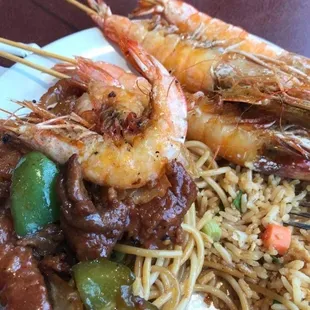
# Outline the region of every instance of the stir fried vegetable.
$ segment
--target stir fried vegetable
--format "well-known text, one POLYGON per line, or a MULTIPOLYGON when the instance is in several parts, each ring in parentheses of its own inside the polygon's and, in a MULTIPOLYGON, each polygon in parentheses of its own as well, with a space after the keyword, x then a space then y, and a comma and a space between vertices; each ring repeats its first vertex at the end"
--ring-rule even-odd
POLYGON ((11 208, 14 221, 15 230, 18 235, 24 236, 31 233, 34 233, 48 224, 57 221, 59 218, 59 208, 57 196, 55 188, 57 175, 59 171, 57 165, 40 152, 31 152, 21 158, 13 174, 11 192, 11 208))
POLYGON ((280 255, 284 255, 288 249, 290 245, 291 239, 291 232, 290 228, 274 224, 269 224, 264 232, 262 236, 263 243, 266 248, 272 247, 276 249, 280 255))
POLYGON ((53 306, 53 310, 83 310, 83 304, 79 296, 77 291, 73 288, 65 281, 55 274, 52 273, 48 275, 48 280, 50 291, 50 296, 53 306))
POLYGON ((209 236, 216 242, 220 240, 222 232, 220 227, 218 223, 215 221, 213 220, 209 220, 211 221, 206 222, 201 230, 203 232, 209 236))
POLYGON ((239 212, 243 211, 241 209, 241 200, 243 192, 241 191, 240 190, 237 194, 236 198, 233 200, 233 204, 237 210, 241 211, 239 212))
POLYGON ((94 261, 82 262, 73 267, 74 276, 79 293, 87 309, 114 309, 121 294, 120 290, 122 285, 128 286, 132 284, 134 280, 134 276, 128 268, 122 265, 111 262, 106 259, 99 259, 94 261))
POLYGON ((114 250, 115 251, 112 251, 110 258, 111 261, 118 263, 122 263, 124 260, 126 256, 125 254, 114 250))
MULTIPOLYGON (((73 272, 76 285, 82 300, 87 309, 93 310, 110 309, 135 309, 135 297, 132 295, 130 286, 134 280, 134 276, 128 267, 108 260, 103 258, 92 261, 81 262, 73 267, 73 272)), ((141 309, 156 309, 156 307, 140 299, 139 302, 141 309)))

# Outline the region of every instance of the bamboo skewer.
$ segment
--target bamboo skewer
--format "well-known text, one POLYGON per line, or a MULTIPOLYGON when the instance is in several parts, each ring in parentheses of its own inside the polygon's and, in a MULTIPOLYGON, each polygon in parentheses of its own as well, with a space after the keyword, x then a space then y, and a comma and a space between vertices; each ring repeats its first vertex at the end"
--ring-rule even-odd
POLYGON ((32 68, 45 73, 53 76, 59 79, 68 78, 69 78, 69 76, 51 69, 49 69, 40 65, 36 64, 33 63, 25 59, 21 58, 18 57, 8 53, 0 51, 0 57, 2 57, 6 59, 8 59, 14 62, 21 63, 32 68))
POLYGON ((36 54, 46 57, 48 57, 75 64, 77 63, 76 60, 71 58, 60 55, 50 52, 46 51, 36 48, 20 43, 13 41, 0 37, 0 42, 8 45, 12 46, 29 51, 30 51, 36 54))
POLYGON ((76 0, 65 0, 69 3, 77 7, 88 14, 93 15, 93 14, 97 14, 97 12, 85 5, 76 0))

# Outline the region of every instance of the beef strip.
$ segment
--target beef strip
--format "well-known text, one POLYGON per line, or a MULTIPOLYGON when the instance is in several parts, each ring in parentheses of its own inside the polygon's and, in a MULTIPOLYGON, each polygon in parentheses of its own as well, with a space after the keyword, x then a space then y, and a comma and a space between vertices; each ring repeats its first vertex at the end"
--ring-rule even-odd
POLYGON ((50 296, 51 301, 53 306, 53 310, 81 310, 85 309, 81 300, 78 292, 75 288, 71 286, 65 281, 55 274, 51 273, 48 276, 48 280, 50 296))
POLYGON ((41 230, 32 235, 28 235, 24 237, 17 240, 16 244, 20 246, 28 247, 32 248, 34 257, 39 261, 39 269, 46 275, 55 272, 61 275, 66 278, 70 278, 71 272, 71 266, 76 263, 76 259, 72 259, 72 255, 67 247, 64 239, 64 235, 62 230, 58 224, 49 224, 41 230))
POLYGON ((40 270, 45 274, 48 275, 54 272, 60 274, 65 277, 69 277, 71 273, 71 265, 68 261, 67 255, 64 253, 60 253, 57 255, 48 255, 44 256, 42 260, 40 261, 39 266, 40 270))
POLYGON ((76 253, 79 260, 89 260, 101 257, 106 257, 110 254, 115 243, 122 237, 124 230, 128 225, 129 221, 129 207, 117 199, 116 193, 113 189, 109 189, 107 199, 108 203, 104 203, 95 205, 90 198, 84 185, 82 175, 82 171, 76 155, 72 155, 67 164, 66 172, 60 176, 57 187, 59 196, 61 201, 61 225, 68 241, 71 246, 76 253))
POLYGON ((180 243, 182 240, 182 233, 181 224, 184 216, 196 198, 197 194, 197 189, 194 182, 185 169, 180 163, 174 161, 167 165, 166 175, 171 185, 163 197, 156 197, 146 203, 136 205, 130 212, 130 224, 127 230, 128 232, 128 236, 137 241, 146 248, 161 248, 165 246, 163 242, 167 239, 171 240, 174 243, 180 243))
POLYGON ((1 234, 0 241, 0 302, 6 309, 15 310, 31 309, 46 310, 52 309, 48 300, 48 296, 43 277, 37 267, 37 262, 33 257, 31 249, 21 246, 15 246, 13 243, 15 242, 15 238, 12 221, 8 210, 1 210, 0 219, 1 234))
POLYGON ((12 174, 18 162, 24 153, 25 154, 27 151, 27 149, 13 137, 3 132, 0 135, 0 199, 5 199, 9 197, 11 181, 12 174))
POLYGON ((6 205, 0 209, 0 246, 7 244, 5 243, 10 243, 15 242, 16 238, 15 231, 14 233, 14 228, 12 218, 9 210, 6 205))
POLYGON ((64 236, 62 231, 59 225, 55 224, 49 224, 41 230, 32 235, 28 235, 22 238, 17 241, 17 245, 24 246, 28 246, 34 249, 36 256, 43 256, 50 255, 56 253, 58 247, 64 240, 64 236))
POLYGON ((181 223, 185 214, 196 198, 197 190, 194 182, 180 163, 174 161, 167 166, 167 176, 170 186, 163 196, 152 198, 149 202, 133 206, 129 199, 120 201, 115 190, 111 189, 92 187, 88 194, 83 181, 81 168, 75 154, 69 160, 66 166, 66 172, 61 175, 58 182, 58 193, 62 203, 61 225, 68 241, 80 260, 92 259, 109 256, 115 243, 127 232, 127 237, 136 240, 146 248, 157 248, 164 247, 164 240, 169 239, 174 243, 180 243, 182 239, 181 223))

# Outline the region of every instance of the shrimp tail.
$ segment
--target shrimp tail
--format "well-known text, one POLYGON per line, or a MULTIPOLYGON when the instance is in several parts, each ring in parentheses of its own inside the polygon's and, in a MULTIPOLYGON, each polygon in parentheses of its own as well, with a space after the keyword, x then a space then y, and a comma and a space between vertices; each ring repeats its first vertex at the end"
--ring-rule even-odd
POLYGON ((73 72, 75 72, 76 66, 74 64, 66 63, 59 63, 52 67, 52 69, 58 72, 66 74, 72 76, 73 72))
POLYGON ((308 132, 307 137, 303 137, 298 135, 296 135, 293 133, 284 134, 279 132, 276 136, 281 144, 289 148, 298 155, 300 155, 309 160, 310 160, 310 151, 309 138, 309 134, 308 132))
POLYGON ((98 14, 102 16, 111 16, 112 14, 111 10, 107 4, 102 0, 87 0, 89 6, 97 12, 97 14, 98 14))
POLYGON ((131 22, 128 18, 123 16, 113 15, 108 5, 102 0, 88 0, 89 6, 94 9, 96 13, 90 15, 93 20, 97 25, 103 33, 105 37, 114 42, 118 44, 119 40, 119 35, 123 36, 122 32, 127 32, 130 27, 131 22), (120 31, 122 33, 117 33, 120 31))
POLYGON ((135 69, 141 73, 143 73, 147 72, 148 68, 152 68, 152 64, 149 55, 145 55, 140 53, 141 50, 137 42, 130 40, 122 39, 124 40, 121 40, 119 45, 121 50, 128 60, 135 68, 135 69), (139 55, 140 57, 137 56, 139 55))
POLYGON ((163 12, 164 10, 164 6, 163 1, 159 0, 139 0, 138 2, 138 6, 133 12, 131 15, 135 17, 148 15, 151 14, 159 14, 163 12))
POLYGON ((91 17, 96 24, 97 24, 100 29, 104 29, 104 25, 106 18, 112 15, 111 9, 109 7, 104 1, 100 0, 88 0, 88 5, 97 12, 93 14, 92 13, 91 17))
POLYGON ((163 74, 169 75, 169 74, 165 67, 152 56, 149 54, 145 53, 143 48, 135 41, 126 39, 122 39, 119 45, 123 53, 134 67, 138 71, 149 79, 153 80, 158 74, 158 70, 163 74))
POLYGON ((119 82, 110 74, 100 66, 91 60, 81 57, 76 57, 77 64, 76 65, 65 63, 56 64, 53 68, 53 70, 66 74, 72 77, 74 81, 83 87, 87 87, 88 84, 92 81, 101 82, 108 85, 113 86, 120 86, 119 82))

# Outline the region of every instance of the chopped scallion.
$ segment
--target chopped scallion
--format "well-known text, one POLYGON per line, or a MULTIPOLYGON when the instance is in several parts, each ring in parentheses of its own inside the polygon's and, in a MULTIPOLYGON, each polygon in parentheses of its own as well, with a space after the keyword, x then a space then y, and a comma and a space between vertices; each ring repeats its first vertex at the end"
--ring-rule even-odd
POLYGON ((237 194, 236 198, 233 200, 233 204, 237 210, 241 211, 239 212, 243 211, 241 209, 241 200, 243 193, 242 191, 239 191, 237 194))
POLYGON ((123 253, 116 251, 112 251, 110 258, 111 261, 118 263, 123 263, 124 260, 126 255, 123 253))
POLYGON ((222 232, 220 227, 218 223, 216 221, 212 220, 211 220, 207 222, 206 222, 201 230, 210 237, 212 238, 212 240, 216 242, 220 240, 222 232))
POLYGON ((272 259, 272 262, 276 264, 279 264, 280 262, 279 258, 275 256, 271 255, 272 259))

